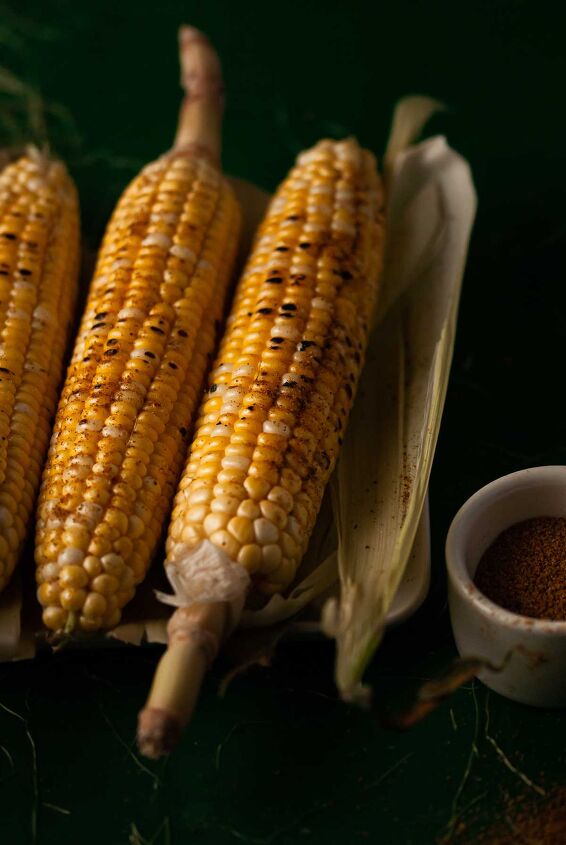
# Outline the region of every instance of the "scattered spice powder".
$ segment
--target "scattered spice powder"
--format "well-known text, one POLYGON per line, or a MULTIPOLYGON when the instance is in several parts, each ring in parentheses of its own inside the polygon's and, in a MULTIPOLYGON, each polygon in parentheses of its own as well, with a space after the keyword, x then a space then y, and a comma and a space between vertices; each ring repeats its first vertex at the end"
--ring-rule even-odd
POLYGON ((479 821, 481 816, 485 816, 485 806, 482 810, 476 805, 471 818, 460 823, 454 832, 438 840, 438 845, 563 845, 566 841, 566 786, 557 785, 550 789, 544 797, 535 799, 524 793, 511 797, 507 796, 494 810, 496 821, 492 824, 479 821))
POLYGON ((555 517, 538 517, 515 524, 498 536, 482 557, 475 575, 475 584, 489 599, 506 609, 524 616, 561 621, 566 620, 566 519, 555 517))
POLYGON ((563 845, 566 841, 566 787, 557 787, 543 799, 535 802, 519 796, 509 802, 499 815, 502 819, 493 826, 474 835, 473 840, 465 839, 474 845, 526 845, 563 845))

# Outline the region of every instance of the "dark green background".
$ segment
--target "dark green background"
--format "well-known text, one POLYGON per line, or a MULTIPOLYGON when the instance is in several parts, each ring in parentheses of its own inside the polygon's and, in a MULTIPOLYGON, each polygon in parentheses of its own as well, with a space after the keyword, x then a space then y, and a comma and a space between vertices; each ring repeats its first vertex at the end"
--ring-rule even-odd
MULTIPOLYGON (((562 367, 566 330, 565 263, 566 202, 565 198, 564 17, 557 2, 389 2, 290 0, 286 2, 170 2, 21 0, 0 7, 0 63, 38 88, 52 108, 49 135, 71 164, 81 192, 84 233, 93 248, 121 188, 142 163, 160 154, 171 141, 179 98, 175 32, 184 19, 208 31, 222 55, 228 89, 224 160, 227 171, 272 189, 285 173, 298 150, 320 136, 353 133, 378 154, 383 150, 394 100, 405 93, 429 93, 447 102, 448 111, 434 119, 430 131, 442 131, 472 164, 480 205, 466 277, 455 362, 431 486, 435 578, 427 604, 412 621, 388 636, 367 674, 379 700, 405 693, 454 655, 445 601, 442 547, 451 517, 469 494, 500 474, 531 465, 563 462, 566 449, 562 367)), ((133 728, 159 654, 155 648, 46 656, 31 664, 0 666, 0 829, 3 843, 138 843, 270 844, 378 842, 382 845, 433 844, 465 820, 470 832, 502 815, 506 794, 536 795, 523 777, 547 787, 564 775, 566 729, 563 715, 514 705, 472 683, 409 734, 383 731, 375 718, 337 702, 332 685, 332 646, 325 642, 284 645, 271 669, 236 680, 223 701, 215 695, 220 670, 207 682, 197 716, 181 747, 166 764, 145 764, 134 757, 133 728)), ((24 119, 12 102, 12 118, 24 119)), ((4 126, 3 144, 12 139, 4 126)))

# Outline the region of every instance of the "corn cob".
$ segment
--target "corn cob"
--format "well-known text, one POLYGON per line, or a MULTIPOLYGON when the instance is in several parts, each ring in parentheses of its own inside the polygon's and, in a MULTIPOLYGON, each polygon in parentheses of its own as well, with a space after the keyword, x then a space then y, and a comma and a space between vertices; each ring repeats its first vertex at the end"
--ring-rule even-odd
POLYGON ((187 437, 215 339, 236 252, 240 217, 237 201, 218 168, 221 103, 221 80, 218 60, 208 41, 194 29, 182 28, 180 39, 183 79, 187 93, 180 114, 179 130, 172 151, 146 167, 125 191, 107 227, 59 408, 40 495, 36 549, 38 591, 45 626, 55 632, 92 631, 117 625, 124 607, 145 575, 163 527, 186 452, 187 437))
MULTIPOLYGON (((378 287, 383 235, 383 195, 373 156, 352 140, 341 142, 324 141, 302 155, 272 202, 243 275, 197 423, 195 436, 176 498, 168 536, 166 568, 174 587, 210 566, 228 562, 246 572, 253 589, 267 595, 284 590, 292 580, 309 541, 327 483, 336 461, 362 367, 378 287)), ((189 715, 194 695, 207 661, 227 627, 228 602, 192 604, 182 601, 170 624, 170 655, 164 656, 146 710, 140 715, 139 744, 147 755, 159 755, 173 743, 189 715), (189 666, 198 678, 192 686, 177 676, 189 666)))
POLYGON ((16 566, 27 531, 40 479, 41 469, 48 443, 77 287, 79 248, 79 214, 76 190, 64 166, 32 149, 0 173, 0 554, 0 590, 6 586, 16 566))

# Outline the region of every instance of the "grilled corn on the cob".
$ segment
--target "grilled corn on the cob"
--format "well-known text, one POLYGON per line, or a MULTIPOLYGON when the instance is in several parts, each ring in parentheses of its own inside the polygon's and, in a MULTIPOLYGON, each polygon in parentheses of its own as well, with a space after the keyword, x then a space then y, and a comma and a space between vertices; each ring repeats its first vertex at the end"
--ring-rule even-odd
POLYGON ((221 641, 235 624, 250 584, 266 595, 283 590, 292 580, 307 545, 322 501, 324 488, 335 464, 363 363, 378 286, 383 237, 383 192, 373 156, 352 140, 341 142, 324 141, 302 155, 272 201, 243 275, 198 420, 196 434, 176 499, 167 542, 167 572, 176 594, 167 600, 179 606, 168 625, 169 647, 159 664, 146 705, 138 717, 138 745, 145 755, 157 758, 173 748, 194 707, 202 678, 221 641))
POLYGON ((373 157, 352 140, 341 142, 324 141, 302 155, 272 202, 243 275, 197 425, 196 434, 176 498, 167 544, 168 564, 173 567, 206 538, 246 569, 264 594, 283 590, 291 581, 307 545, 321 502, 324 489, 335 464, 362 366, 377 289, 383 231, 381 188, 373 157))
POLYGON ((79 214, 76 190, 63 164, 49 159, 37 151, 31 150, 0 172, 0 590, 5 587, 17 563, 26 534, 39 484, 41 469, 48 443, 62 370, 63 359, 77 288, 79 245, 79 214))
POLYGON ((180 119, 180 128, 173 151, 146 167, 126 190, 113 215, 104 238, 58 412, 39 502, 36 551, 38 590, 45 625, 53 631, 94 630, 113 627, 145 575, 166 517, 186 452, 187 438, 223 308, 238 241, 239 209, 233 193, 213 159, 218 140, 221 83, 218 59, 203 36, 187 27, 180 33, 184 79, 190 85, 180 119))

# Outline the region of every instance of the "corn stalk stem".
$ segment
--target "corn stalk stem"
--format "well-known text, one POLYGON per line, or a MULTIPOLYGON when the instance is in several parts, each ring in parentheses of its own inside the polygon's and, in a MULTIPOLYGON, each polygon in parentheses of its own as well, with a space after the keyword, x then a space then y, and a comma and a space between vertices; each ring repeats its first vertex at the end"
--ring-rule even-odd
POLYGON ((221 128, 224 100, 224 89, 220 61, 216 52, 205 35, 194 27, 182 26, 179 32, 179 47, 181 70, 181 84, 186 94, 180 108, 177 132, 172 150, 173 154, 193 153, 206 156, 219 167, 221 147, 221 128))

